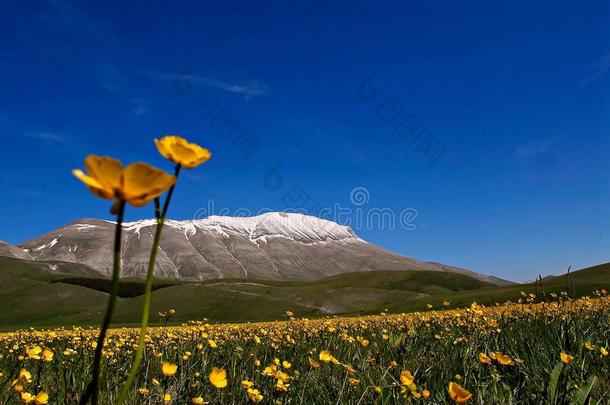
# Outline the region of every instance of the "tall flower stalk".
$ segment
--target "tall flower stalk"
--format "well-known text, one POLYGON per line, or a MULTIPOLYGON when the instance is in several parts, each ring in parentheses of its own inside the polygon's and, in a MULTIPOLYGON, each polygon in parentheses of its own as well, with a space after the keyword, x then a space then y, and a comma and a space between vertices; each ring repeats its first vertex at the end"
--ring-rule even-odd
POLYGON ((125 201, 119 201, 116 208, 117 212, 117 220, 115 229, 115 233, 113 255, 113 266, 111 291, 98 338, 94 356, 93 371, 93 376, 79 404, 86 404, 89 399, 92 398, 92 404, 96 405, 98 401, 99 383, 99 378, 104 344, 106 336, 115 307, 119 288, 119 281, 121 262, 121 245, 122 225, 124 217, 125 205, 125 201))
MULTIPOLYGON (((163 208, 159 210, 159 201, 155 199, 155 212, 157 223, 150 255, 145 284, 144 300, 141 319, 141 326, 138 341, 138 347, 127 379, 120 392, 117 400, 117 404, 122 404, 125 400, 139 370, 143 357, 145 346, 147 328, 148 328, 150 313, 150 307, 152 299, 152 289, 154 278, 154 270, 156 263, 156 258, 163 228, 164 223, 175 186, 174 184, 169 190, 163 208)), ((175 168, 175 177, 178 179, 181 167, 178 163, 175 168)))
MULTIPOLYGON (((150 314, 150 309, 152 298, 152 287, 154 279, 154 271, 158 249, 164 224, 175 187, 175 183, 169 190, 161 210, 159 199, 155 199, 155 214, 157 223, 149 260, 145 285, 145 290, 138 344, 133 363, 126 381, 121 390, 117 399, 117 405, 124 403, 133 384, 144 356, 146 337, 150 314)), ((209 151, 195 144, 190 143, 183 138, 176 136, 166 136, 160 140, 155 139, 156 146, 162 155, 176 164, 174 178, 178 178, 182 167, 193 168, 208 160, 212 156, 209 151)))
POLYGON ((80 404, 85 405, 90 399, 93 405, 97 405, 98 399, 103 352, 105 340, 115 307, 119 288, 119 284, 121 261, 121 235, 126 203, 139 207, 147 205, 150 201, 156 199, 169 188, 174 186, 176 178, 145 163, 135 163, 124 168, 120 161, 107 157, 89 155, 85 160, 86 174, 80 170, 74 170, 73 174, 86 185, 93 194, 104 199, 115 200, 110 212, 117 215, 113 253, 113 266, 111 288, 110 294, 100 330, 94 355, 92 378, 81 398, 80 404))

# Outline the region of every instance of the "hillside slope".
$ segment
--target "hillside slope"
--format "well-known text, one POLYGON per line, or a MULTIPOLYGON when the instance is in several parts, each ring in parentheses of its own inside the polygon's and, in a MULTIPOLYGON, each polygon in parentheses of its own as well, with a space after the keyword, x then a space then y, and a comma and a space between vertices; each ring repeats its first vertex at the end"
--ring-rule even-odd
MULTIPOLYGON (((386 270, 424 270, 461 273, 498 285, 509 284, 503 280, 447 265, 421 261, 393 253, 361 239, 348 227, 312 216, 275 212, 252 217, 214 217, 190 221, 167 221, 162 235, 155 273, 160 279, 201 281, 222 278, 297 281, 315 280, 338 274, 363 271, 386 270)), ((84 264, 106 276, 110 274, 112 266, 111 250, 115 223, 93 219, 82 219, 20 245, 35 260, 52 260, 84 264)), ((127 277, 144 278, 149 260, 149 253, 156 225, 156 220, 144 220, 124 224, 122 258, 122 274, 127 277)))
MULTIPOLYGON (((359 314, 378 313, 387 309, 391 312, 403 312, 427 309, 428 304, 440 309, 445 301, 450 301, 452 307, 468 305, 475 300, 486 305, 518 299, 521 291, 532 292, 542 295, 540 288, 530 284, 499 287, 463 274, 443 272, 407 271, 373 271, 342 274, 315 281, 296 282, 226 279, 201 282, 180 282, 159 284, 153 294, 152 323, 158 322, 157 313, 173 308, 177 311, 171 322, 183 322, 207 318, 214 322, 244 321, 282 319, 286 310, 291 310, 299 316, 311 317, 338 314, 359 314)), ((99 323, 107 299, 108 281, 100 278, 96 272, 82 265, 60 262, 39 262, 0 257, 0 328, 23 326, 95 325, 99 323)), ((610 284, 610 263, 571 273, 568 283, 567 276, 560 276, 543 283, 545 294, 567 290, 577 296, 591 294, 594 289, 607 288, 610 284)), ((142 304, 142 281, 127 279, 123 286, 127 292, 118 301, 114 321, 115 325, 137 324, 142 304)))

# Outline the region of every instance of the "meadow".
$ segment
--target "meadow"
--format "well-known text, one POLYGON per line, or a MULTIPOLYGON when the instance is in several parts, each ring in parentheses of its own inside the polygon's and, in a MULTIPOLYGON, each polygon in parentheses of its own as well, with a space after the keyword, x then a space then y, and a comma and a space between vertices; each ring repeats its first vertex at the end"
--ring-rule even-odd
MULTIPOLYGON (((605 290, 597 290, 592 296, 572 300, 566 292, 552 295, 550 302, 538 302, 534 294, 524 292, 513 301, 487 307, 474 303, 466 308, 454 309, 450 301, 432 310, 403 314, 384 313, 368 316, 306 319, 288 311, 284 321, 231 324, 210 324, 203 321, 177 326, 161 326, 148 329, 144 359, 127 399, 128 404, 224 404, 245 403, 294 404, 383 404, 406 403, 438 404, 451 403, 489 404, 605 404, 610 402, 609 384, 610 360, 608 356, 610 300, 605 290)), ((72 327, 49 330, 23 329, 0 334, 0 404, 76 404, 91 376, 91 366, 98 330, 93 328, 72 327)), ((137 343, 139 329, 115 328, 109 330, 104 350, 99 403, 113 404, 125 380, 137 343)), ((162 315, 169 323, 174 315, 169 309, 162 315)))

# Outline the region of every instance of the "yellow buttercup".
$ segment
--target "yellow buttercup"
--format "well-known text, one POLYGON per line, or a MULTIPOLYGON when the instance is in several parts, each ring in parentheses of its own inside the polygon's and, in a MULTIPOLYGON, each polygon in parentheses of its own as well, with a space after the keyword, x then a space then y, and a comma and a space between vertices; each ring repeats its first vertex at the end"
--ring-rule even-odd
POLYGON ((205 162, 210 159, 211 155, 210 151, 196 144, 188 142, 187 140, 179 136, 169 135, 159 139, 155 139, 155 143, 161 155, 173 162, 185 168, 191 169, 205 162))
POLYGON ((118 201, 124 201, 136 207, 144 206, 153 199, 159 196, 174 184, 176 179, 165 172, 145 163, 134 163, 124 168, 119 160, 108 157, 89 155, 85 160, 85 166, 87 174, 80 170, 73 170, 73 174, 86 185, 93 194, 101 198, 118 201))

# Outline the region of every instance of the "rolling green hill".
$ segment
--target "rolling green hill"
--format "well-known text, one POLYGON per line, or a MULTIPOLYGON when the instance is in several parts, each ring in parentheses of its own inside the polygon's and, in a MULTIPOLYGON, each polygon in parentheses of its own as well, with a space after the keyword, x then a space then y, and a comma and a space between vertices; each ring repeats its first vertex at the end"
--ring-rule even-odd
MULTIPOLYGON (((532 283, 499 287, 463 274, 429 271, 382 271, 349 273, 309 282, 290 282, 225 279, 202 282, 158 282, 153 295, 153 323, 159 321, 156 314, 174 307, 176 314, 170 322, 183 322, 207 318, 213 322, 230 322, 282 319, 286 310, 291 310, 299 316, 311 317, 338 314, 359 314, 378 313, 386 309, 392 312, 403 312, 427 309, 428 303, 439 309, 446 299, 454 306, 469 305, 473 300, 485 304, 518 299, 521 291, 535 292, 539 295, 566 290, 578 296, 591 294, 592 290, 610 287, 610 264, 604 264, 544 280, 541 287, 532 283)), ((29 326, 96 325, 101 317, 108 296, 109 282, 86 266, 60 262, 38 262, 0 257, 0 329, 29 326)), ((143 286, 141 280, 123 280, 114 319, 115 325, 130 325, 138 322, 142 301, 143 286)))

